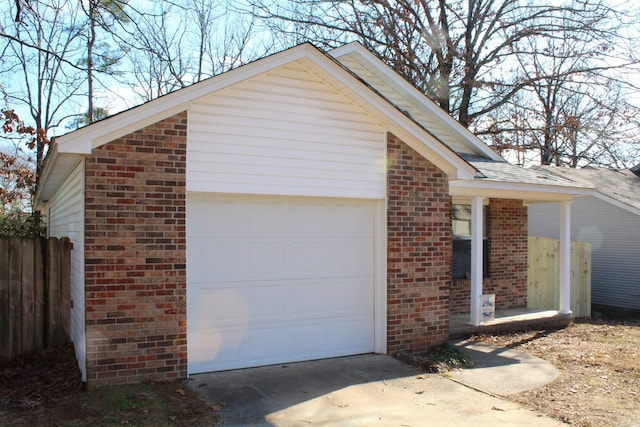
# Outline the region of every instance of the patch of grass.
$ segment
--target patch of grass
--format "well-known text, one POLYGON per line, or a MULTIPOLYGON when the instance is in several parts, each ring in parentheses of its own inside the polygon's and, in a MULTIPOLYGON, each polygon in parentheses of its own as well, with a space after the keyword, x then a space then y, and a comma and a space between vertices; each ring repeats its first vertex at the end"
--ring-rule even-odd
POLYGON ((469 368, 473 366, 473 363, 470 356, 454 346, 448 344, 444 344, 433 349, 434 352, 428 353, 430 357, 434 362, 445 365, 451 368, 469 368))
POLYGON ((468 355, 456 347, 449 344, 444 344, 432 348, 424 353, 402 353, 395 355, 398 359, 417 368, 422 372, 439 373, 447 372, 452 369, 465 368, 469 368, 473 367, 473 361, 468 355))
POLYGON ((150 399, 145 399, 143 394, 132 389, 119 389, 105 389, 100 391, 104 396, 105 405, 106 409, 113 411, 124 411, 138 408, 139 406, 143 405, 145 400, 152 400, 150 399))

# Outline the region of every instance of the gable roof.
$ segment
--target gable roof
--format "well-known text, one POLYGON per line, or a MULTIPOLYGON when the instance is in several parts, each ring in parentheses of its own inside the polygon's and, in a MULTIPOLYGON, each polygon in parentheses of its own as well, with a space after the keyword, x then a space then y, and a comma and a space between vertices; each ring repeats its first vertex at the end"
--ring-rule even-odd
POLYGON ((617 170, 606 168, 586 168, 580 169, 551 166, 537 166, 536 170, 545 172, 564 179, 576 184, 596 188, 592 195, 618 207, 640 216, 640 176, 636 175, 632 170, 617 170))
POLYGON ((396 108, 382 96, 364 83, 354 74, 330 56, 309 43, 305 43, 255 61, 145 103, 54 139, 52 150, 44 168, 40 187, 36 195, 36 201, 48 200, 53 195, 80 156, 90 154, 93 149, 135 131, 189 109, 190 103, 223 89, 243 82, 295 61, 302 61, 309 70, 327 81, 338 91, 346 95, 356 104, 381 121, 389 131, 395 134, 452 178, 461 179, 473 179, 477 171, 439 139, 396 108))
POLYGON ((582 187, 558 180, 541 183, 530 180, 522 173, 517 171, 496 153, 358 43, 352 43, 327 54, 308 42, 271 55, 158 98, 62 136, 55 138, 44 166, 40 185, 36 194, 36 207, 40 206, 53 196, 76 165, 95 148, 181 112, 186 111, 197 100, 295 62, 322 79, 335 90, 346 97, 384 125, 387 131, 392 133, 447 174, 453 195, 481 194, 486 197, 524 198, 520 193, 525 192, 531 200, 542 200, 546 197, 568 199, 582 191, 582 187), (473 162, 466 159, 482 159, 473 162))
POLYGON ((400 111, 448 146, 475 168, 478 172, 474 180, 457 180, 449 184, 453 194, 464 197, 481 194, 497 197, 521 197, 527 201, 546 200, 565 200, 572 195, 586 194, 586 186, 542 172, 533 172, 521 167, 509 163, 463 126, 358 42, 353 42, 330 51, 329 54, 358 76, 400 111))
POLYGON ((338 90, 347 90, 352 99, 370 113, 384 119, 393 131, 406 134, 419 140, 425 146, 413 148, 428 148, 435 164, 449 173, 461 174, 471 179, 476 172, 442 141, 420 128, 385 99, 365 85, 346 69, 341 66, 325 53, 309 43, 304 44, 282 51, 184 88, 57 138, 58 149, 59 153, 67 153, 90 154, 92 149, 187 109, 191 102, 220 90, 250 79, 293 61, 304 60, 306 65, 310 63, 317 68, 311 71, 320 74, 323 79, 334 78, 334 84, 341 86, 338 90))

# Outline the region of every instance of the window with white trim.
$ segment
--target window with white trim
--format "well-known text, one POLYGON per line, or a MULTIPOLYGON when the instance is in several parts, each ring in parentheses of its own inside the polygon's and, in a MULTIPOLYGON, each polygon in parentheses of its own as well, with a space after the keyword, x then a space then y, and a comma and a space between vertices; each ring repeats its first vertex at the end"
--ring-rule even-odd
MULTIPOLYGON (((471 270, 471 223, 472 217, 470 205, 455 204, 453 207, 452 224, 453 232, 453 246, 452 275, 454 279, 469 279, 471 270)), ((483 205, 483 276, 488 276, 489 268, 489 258, 487 232, 487 224, 488 214, 487 207, 483 205)))

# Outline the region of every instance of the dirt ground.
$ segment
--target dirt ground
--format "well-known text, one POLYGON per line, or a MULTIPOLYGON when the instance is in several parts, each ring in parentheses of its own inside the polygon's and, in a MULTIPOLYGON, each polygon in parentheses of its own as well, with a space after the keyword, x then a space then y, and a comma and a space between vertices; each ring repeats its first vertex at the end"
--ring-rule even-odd
MULTIPOLYGON (((475 339, 520 349, 549 361, 559 369, 561 374, 557 380, 541 388, 515 395, 512 399, 536 410, 575 426, 640 426, 640 320, 601 320, 577 321, 567 328, 558 330, 538 330, 500 335, 475 336, 475 339)), ((217 412, 222 408, 208 406, 186 386, 185 381, 109 387, 84 392, 71 345, 60 349, 50 349, 37 356, 22 357, 10 362, 0 362, 0 425, 25 426, 101 426, 124 425, 149 426, 216 426, 217 412)))
POLYGON ((127 425, 142 426, 216 426, 217 412, 222 408, 208 406, 186 386, 186 380, 169 383, 153 383, 106 387, 88 391, 83 390, 81 376, 76 364, 73 349, 71 345, 61 348, 49 349, 36 356, 24 356, 8 362, 0 362, 0 426, 115 426, 127 425))
POLYGON ((622 320, 602 320, 576 321, 567 328, 553 331, 539 330, 501 335, 477 336, 476 339, 525 351, 548 361, 557 367, 561 374, 555 381, 543 387, 511 396, 512 399, 528 407, 575 426, 640 426, 640 319, 622 320))

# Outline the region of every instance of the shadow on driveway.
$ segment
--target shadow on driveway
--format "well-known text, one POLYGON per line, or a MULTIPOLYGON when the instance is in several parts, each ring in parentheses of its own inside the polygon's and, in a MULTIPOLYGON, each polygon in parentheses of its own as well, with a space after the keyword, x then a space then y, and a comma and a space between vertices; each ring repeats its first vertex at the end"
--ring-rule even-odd
POLYGON ((452 371, 449 375, 455 380, 484 392, 501 396, 507 396, 536 388, 549 383, 558 377, 559 371, 551 364, 531 354, 509 348, 499 347, 486 343, 466 340, 450 343, 470 356, 474 363, 473 369, 465 369, 452 371))
POLYGON ((476 391, 436 374, 423 374, 389 356, 369 354, 363 355, 196 375, 192 376, 190 387, 202 395, 209 404, 222 405, 221 416, 223 426, 318 426, 343 425, 347 426, 394 425, 414 426, 435 425, 487 425, 558 426, 562 424, 527 410, 514 403, 476 391))

